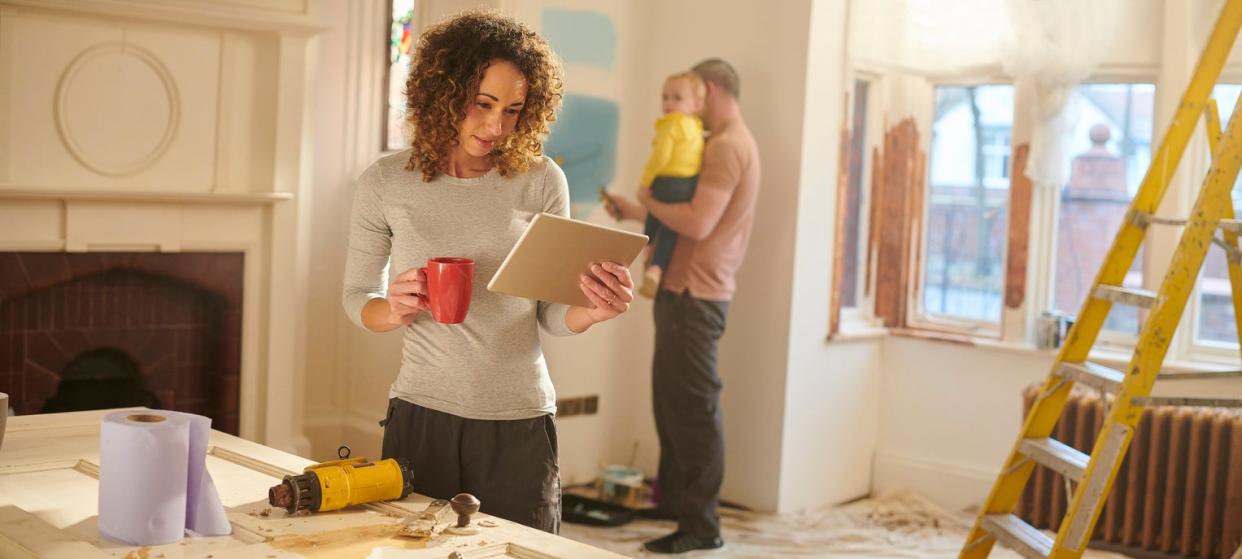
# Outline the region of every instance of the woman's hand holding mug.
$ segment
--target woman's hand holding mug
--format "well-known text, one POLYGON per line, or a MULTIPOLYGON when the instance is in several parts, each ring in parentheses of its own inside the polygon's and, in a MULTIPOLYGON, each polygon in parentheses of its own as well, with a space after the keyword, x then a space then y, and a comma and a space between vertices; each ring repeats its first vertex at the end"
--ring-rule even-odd
POLYGON ((388 322, 403 326, 413 323, 418 312, 427 308, 425 300, 427 289, 427 282, 425 268, 411 268, 396 276, 388 287, 386 299, 389 306, 388 322))
POLYGON ((413 323, 419 311, 427 310, 437 322, 448 324, 463 323, 468 311, 472 295, 474 262, 468 258, 446 257, 428 259, 426 267, 409 269, 399 274, 389 286, 387 298, 390 310, 388 319, 390 323, 404 326, 413 323))

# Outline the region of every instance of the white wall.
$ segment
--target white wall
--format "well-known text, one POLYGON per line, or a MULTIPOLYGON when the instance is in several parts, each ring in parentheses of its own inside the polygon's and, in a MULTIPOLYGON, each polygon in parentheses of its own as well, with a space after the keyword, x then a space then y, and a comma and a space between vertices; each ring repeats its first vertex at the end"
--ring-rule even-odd
POLYGON ((1017 437, 1021 421, 1021 389, 1047 376, 1054 356, 1046 352, 968 346, 935 341, 890 337, 883 341, 879 443, 875 460, 875 488, 881 490, 897 487, 913 487, 940 502, 958 508, 981 501, 1017 437))
POLYGON ((802 137, 800 178, 793 213, 797 216, 786 379, 779 509, 784 511, 816 507, 866 495, 870 490, 871 462, 878 430, 878 344, 874 339, 827 343, 829 298, 832 272, 835 221, 824 216, 835 216, 839 146, 846 89, 853 89, 845 82, 846 10, 842 2, 814 2, 805 16, 810 24, 802 137))
MULTIPOLYGON (((875 459, 875 489, 880 490, 909 486, 954 509, 981 503, 1019 435, 1022 419, 1022 389, 1047 377, 1055 358, 1054 352, 1022 348, 975 346, 889 336, 883 343, 879 445, 875 459)), ((1157 382, 1155 395, 1242 398, 1242 383, 1227 380, 1157 382)), ((1120 368, 1122 363, 1107 363, 1120 368)))

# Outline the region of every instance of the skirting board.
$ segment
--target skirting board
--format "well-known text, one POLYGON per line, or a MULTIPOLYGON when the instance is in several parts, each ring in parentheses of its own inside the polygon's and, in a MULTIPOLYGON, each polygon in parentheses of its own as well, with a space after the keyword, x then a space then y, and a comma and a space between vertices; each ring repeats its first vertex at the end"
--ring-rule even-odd
POLYGON ((974 466, 879 451, 876 455, 873 482, 875 493, 890 489, 910 488, 926 496, 947 509, 957 511, 982 504, 998 472, 974 466))

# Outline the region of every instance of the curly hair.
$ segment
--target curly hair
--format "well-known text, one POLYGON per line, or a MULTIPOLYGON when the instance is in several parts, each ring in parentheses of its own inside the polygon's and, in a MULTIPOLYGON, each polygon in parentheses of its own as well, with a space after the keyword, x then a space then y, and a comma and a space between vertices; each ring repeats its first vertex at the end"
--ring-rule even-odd
POLYGON ((420 37, 405 88, 407 114, 406 121, 412 140, 412 150, 406 170, 421 169, 424 181, 430 181, 440 174, 443 161, 458 142, 459 124, 463 121, 467 105, 474 98, 488 66, 497 59, 513 63, 527 80, 528 92, 515 129, 492 152, 500 174, 505 176, 524 172, 543 152, 543 142, 561 104, 563 82, 561 64, 546 40, 520 22, 492 11, 470 10, 430 27, 420 37))

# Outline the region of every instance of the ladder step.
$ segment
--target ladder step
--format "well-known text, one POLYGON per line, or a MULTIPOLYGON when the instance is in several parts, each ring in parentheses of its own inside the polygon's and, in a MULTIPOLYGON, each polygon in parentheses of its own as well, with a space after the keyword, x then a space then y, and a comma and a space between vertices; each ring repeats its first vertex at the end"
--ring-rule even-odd
POLYGON ((1030 559, 1043 559, 1049 557, 1054 542, 1049 536, 1025 522, 1013 514, 990 514, 983 517, 981 524, 982 528, 995 537, 998 542, 1030 559))
POLYGON ((1242 377, 1242 370, 1224 370, 1220 371, 1175 372, 1161 373, 1157 376, 1159 380, 1175 380, 1202 379, 1207 379, 1231 377, 1237 376, 1242 377))
POLYGON ((1158 225, 1179 226, 1183 226, 1187 224, 1188 220, 1184 218, 1177 218, 1165 217, 1139 212, 1135 212, 1131 221, 1139 227, 1144 228, 1152 224, 1158 225))
MULTIPOLYGON (((1133 221, 1140 227, 1146 227, 1149 225, 1184 226, 1188 224, 1189 220, 1185 218, 1174 218, 1138 213, 1133 221)), ((1234 219, 1223 219, 1218 221, 1218 226, 1220 230, 1242 234, 1242 220, 1234 219)))
POLYGON ((1120 371, 1090 362, 1076 363, 1062 362, 1059 371, 1059 376, 1064 379, 1112 393, 1119 392, 1124 382, 1124 374, 1120 371))
POLYGON ((1024 439, 1019 448, 1019 452, 1041 464, 1050 468, 1076 483, 1081 481, 1084 476, 1089 460, 1089 456, 1061 442, 1051 438, 1033 438, 1024 439))
POLYGON ((1118 286, 1104 285, 1100 285, 1095 289, 1094 298, 1108 300, 1116 303, 1145 308, 1149 308, 1154 305, 1156 298, 1156 293, 1147 290, 1127 288, 1118 286))
POLYGON ((1209 398, 1187 397, 1135 397, 1130 400, 1136 405, 1151 406, 1176 406, 1199 407, 1238 408, 1242 408, 1242 399, 1229 399, 1209 398))

